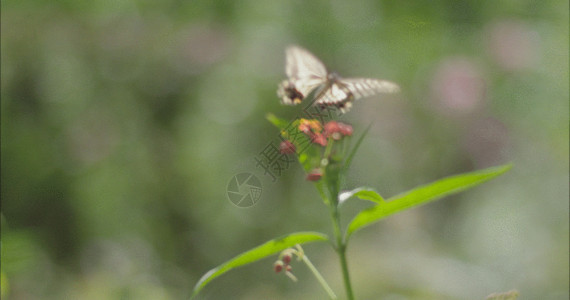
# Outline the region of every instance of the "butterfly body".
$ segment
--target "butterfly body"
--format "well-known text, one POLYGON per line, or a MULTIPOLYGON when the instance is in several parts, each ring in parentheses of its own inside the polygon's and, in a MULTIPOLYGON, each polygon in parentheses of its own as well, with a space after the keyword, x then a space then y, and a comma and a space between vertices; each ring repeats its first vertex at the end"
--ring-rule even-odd
POLYGON ((391 93, 399 91, 398 85, 389 81, 367 78, 342 78, 338 74, 328 71, 324 64, 315 56, 308 51, 298 46, 291 46, 286 49, 286 74, 288 78, 279 85, 277 93, 280 98, 282 103, 288 105, 295 105, 300 103, 312 92, 316 90, 314 98, 314 104, 322 107, 333 106, 339 109, 343 113, 349 110, 354 100, 374 95, 380 93, 391 93))

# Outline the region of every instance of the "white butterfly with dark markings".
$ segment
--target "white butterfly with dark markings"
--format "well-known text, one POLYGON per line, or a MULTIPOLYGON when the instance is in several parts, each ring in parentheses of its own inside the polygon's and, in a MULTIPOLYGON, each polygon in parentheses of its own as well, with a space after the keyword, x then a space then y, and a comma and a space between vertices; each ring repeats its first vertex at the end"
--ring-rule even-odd
POLYGON ((307 50, 297 46, 289 46, 286 50, 286 74, 288 78, 279 84, 277 93, 281 100, 282 104, 291 105, 295 105, 300 103, 314 90, 318 88, 314 97, 314 103, 322 107, 333 106, 337 108, 343 113, 347 112, 351 107, 354 100, 370 96, 381 93, 394 93, 399 91, 399 86, 392 82, 383 80, 367 78, 342 78, 336 74, 329 72, 323 63, 315 56, 307 50))

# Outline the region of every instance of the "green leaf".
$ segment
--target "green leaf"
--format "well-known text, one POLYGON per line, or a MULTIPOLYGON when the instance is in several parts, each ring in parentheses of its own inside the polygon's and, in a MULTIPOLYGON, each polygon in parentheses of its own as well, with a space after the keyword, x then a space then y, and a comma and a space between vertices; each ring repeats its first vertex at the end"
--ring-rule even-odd
POLYGON ((366 187, 361 187, 355 189, 351 191, 344 192, 339 194, 339 204, 343 203, 347 200, 352 197, 357 197, 364 200, 367 200, 380 204, 384 203, 385 201, 382 196, 377 193, 374 189, 366 187))
POLYGON ((202 277, 195 286, 191 298, 195 297, 203 287, 215 278, 233 269, 259 260, 293 246, 297 244, 301 244, 316 241, 327 241, 328 237, 322 233, 314 232, 299 232, 283 236, 269 241, 257 247, 243 253, 215 268, 209 271, 204 275, 202 277))
POLYGON ((344 168, 345 170, 346 171, 349 167, 351 163, 354 156, 365 137, 370 129, 372 125, 371 123, 365 130, 359 138, 349 154, 346 159, 344 168))
POLYGON ((388 216, 409 208, 415 207, 446 196, 460 192, 489 180, 508 171, 513 166, 509 165, 490 168, 483 170, 448 177, 427 185, 421 186, 402 194, 392 197, 386 202, 372 207, 361 212, 352 220, 347 229, 346 238, 356 231, 388 216))

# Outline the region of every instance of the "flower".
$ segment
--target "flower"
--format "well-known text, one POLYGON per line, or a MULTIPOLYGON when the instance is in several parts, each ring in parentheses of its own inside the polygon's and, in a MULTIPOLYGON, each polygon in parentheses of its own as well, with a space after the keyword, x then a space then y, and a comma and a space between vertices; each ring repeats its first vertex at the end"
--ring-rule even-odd
POLYGON ((287 140, 285 140, 280 143, 280 152, 283 154, 291 154, 296 152, 296 148, 294 144, 287 140))
POLYGON ((278 273, 282 271, 284 265, 282 261, 279 260, 274 263, 274 269, 276 273, 278 273))
POLYGON ((325 146, 327 145, 327 139, 325 135, 320 133, 318 134, 314 134, 311 139, 312 142, 320 145, 324 147, 325 146))
POLYGON ((335 140, 339 140, 344 136, 348 136, 352 135, 353 130, 351 125, 350 125, 343 123, 334 121, 330 121, 324 125, 324 130, 325 134, 327 137, 331 137, 335 140))
POLYGON ((339 125, 340 133, 344 136, 351 136, 353 132, 353 130, 352 126, 347 124, 341 123, 337 124, 339 125))
POLYGON ((322 131, 322 127, 320 122, 319 121, 314 119, 310 120, 302 118, 301 120, 300 118, 300 123, 298 129, 302 132, 308 135, 310 135, 310 133, 319 133, 322 131))
POLYGON ((323 174, 321 169, 314 169, 307 175, 306 180, 311 181, 319 181, 323 174))
POLYGON ((287 253, 283 255, 282 261, 286 264, 288 265, 291 261, 292 257, 290 253, 287 253))
POLYGON ((311 142, 318 144, 322 146, 327 146, 327 136, 323 132, 323 127, 319 120, 314 119, 310 120, 306 119, 300 119, 298 129, 305 134, 310 138, 311 142))
POLYGON ((324 126, 325 131, 329 133, 338 132, 339 132, 339 122, 333 121, 328 121, 324 126))
POLYGON ((339 139, 343 136, 342 135, 340 132, 340 127, 338 122, 334 121, 330 121, 324 125, 324 128, 326 136, 331 137, 335 140, 341 140, 339 139))

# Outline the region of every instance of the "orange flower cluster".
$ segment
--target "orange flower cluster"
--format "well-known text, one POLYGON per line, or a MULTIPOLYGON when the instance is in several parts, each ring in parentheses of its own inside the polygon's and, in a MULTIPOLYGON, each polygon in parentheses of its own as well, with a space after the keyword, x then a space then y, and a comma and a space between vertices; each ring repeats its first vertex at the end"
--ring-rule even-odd
MULTIPOLYGON (((298 130, 305 134, 309 138, 312 143, 325 147, 330 143, 340 140, 346 136, 351 136, 353 132, 352 126, 341 122, 333 121, 329 121, 323 125, 319 120, 313 119, 300 119, 299 121, 298 130)), ((282 154, 292 154, 296 152, 296 147, 290 140, 285 140, 280 143, 279 149, 282 154)), ((324 173, 323 169, 319 167, 314 169, 308 173, 306 179, 309 181, 316 181, 320 180, 324 173)), ((283 268, 283 265, 277 264, 275 267, 277 272, 283 268)))
POLYGON ((335 121, 329 121, 323 127, 318 120, 312 119, 314 120, 301 119, 298 129, 302 132, 306 134, 310 138, 312 142, 318 144, 322 146, 326 146, 328 142, 329 137, 335 140, 340 140, 344 136, 348 136, 352 135, 353 130, 351 125, 335 121))
MULTIPOLYGON (((325 147, 328 143, 328 139, 339 140, 346 136, 351 136, 353 131, 352 126, 341 122, 333 121, 328 122, 323 126, 320 121, 313 119, 300 119, 298 129, 310 138, 311 142, 325 147)), ((285 140, 280 143, 280 152, 283 154, 292 154, 296 152, 296 147, 292 142, 285 140)))

